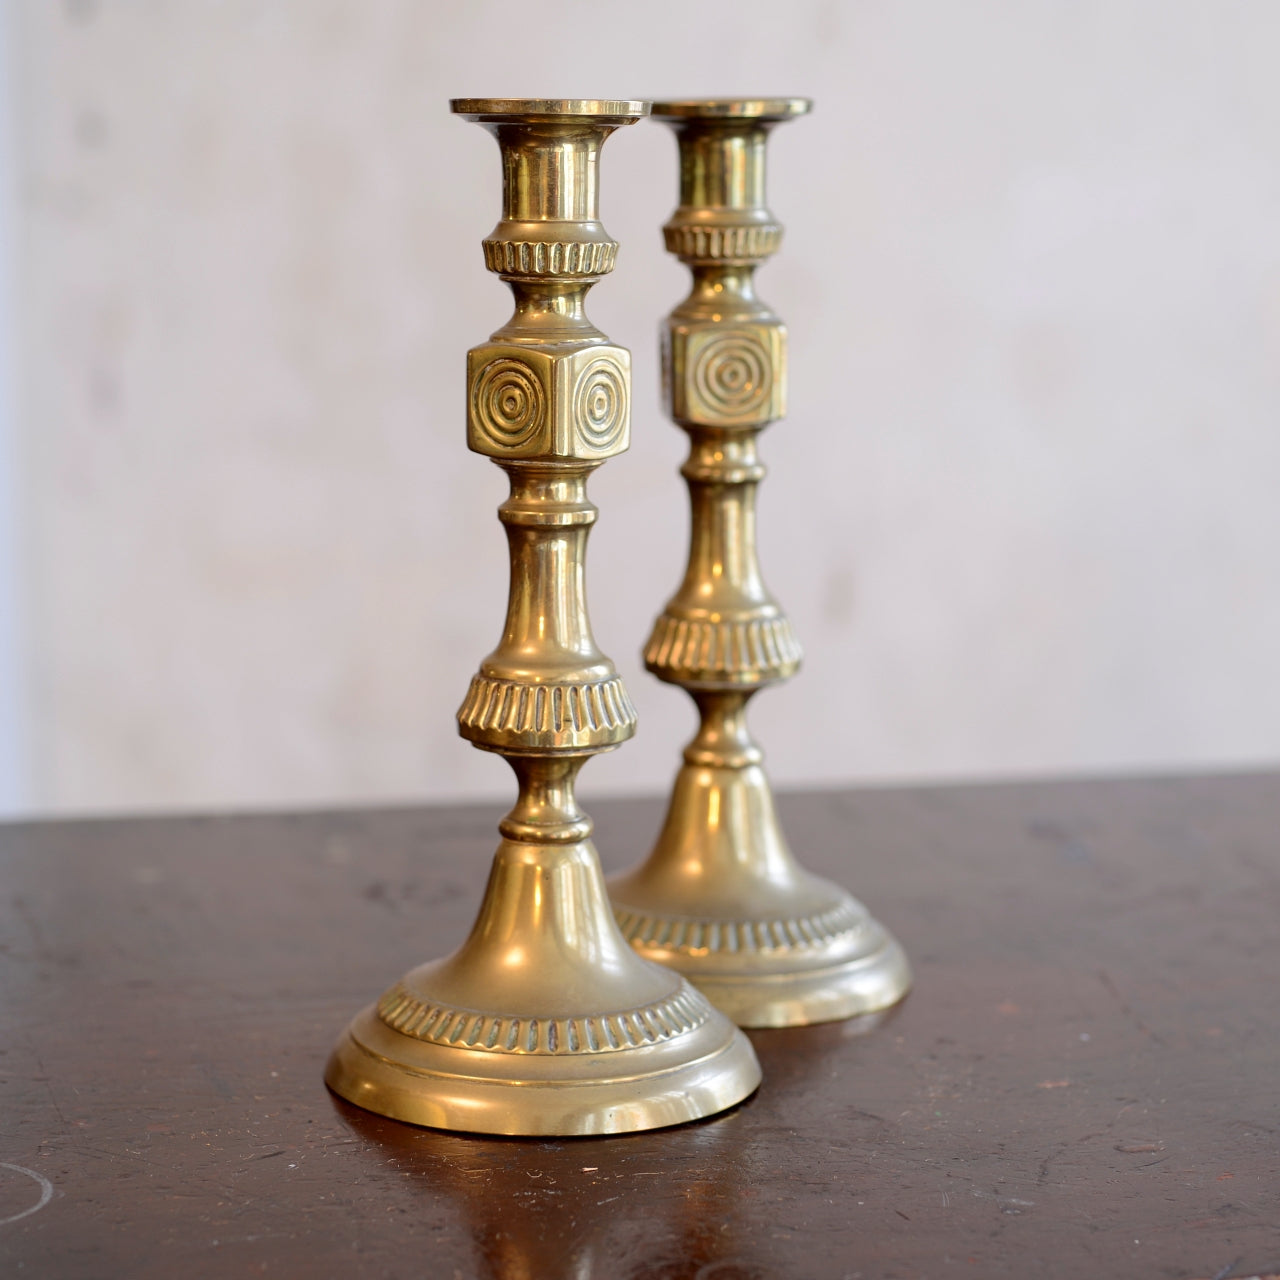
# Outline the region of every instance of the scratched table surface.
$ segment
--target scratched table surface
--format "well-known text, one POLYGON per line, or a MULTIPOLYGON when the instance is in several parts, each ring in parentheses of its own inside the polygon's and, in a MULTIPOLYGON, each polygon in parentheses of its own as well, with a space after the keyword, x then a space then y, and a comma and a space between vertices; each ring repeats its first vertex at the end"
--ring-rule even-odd
MULTIPOLYGON (((1280 1272, 1280 775, 838 792, 783 797, 783 817, 801 859, 856 889, 909 948, 918 986, 902 1007, 886 1019, 752 1034, 767 1080, 754 1098, 717 1120, 627 1138, 538 1141, 463 1137, 384 1121, 334 1099, 320 1081, 325 1056, 349 1016, 407 968, 460 942, 473 916, 494 843, 497 806, 0 825, 0 1274, 46 1277, 300 1276, 653 1280, 857 1277, 1228 1278, 1280 1272)), ((598 844, 610 869, 640 857, 659 825, 656 801, 595 804, 598 844)))

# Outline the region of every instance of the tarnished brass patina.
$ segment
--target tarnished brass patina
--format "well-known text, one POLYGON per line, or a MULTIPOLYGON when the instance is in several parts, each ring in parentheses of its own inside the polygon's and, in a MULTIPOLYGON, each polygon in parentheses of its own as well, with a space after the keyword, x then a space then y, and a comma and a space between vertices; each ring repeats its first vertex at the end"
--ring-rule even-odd
POLYGON ((790 623, 765 585, 757 562, 755 492, 765 473, 756 453, 758 432, 785 413, 786 329, 754 290, 754 269, 777 249, 783 231, 765 205, 765 145, 771 126, 809 111, 804 99, 657 102, 652 111, 676 130, 680 156, 680 205, 664 229, 667 248, 692 269, 693 292, 670 314, 664 340, 665 387, 670 414, 692 439, 684 468, 692 510, 691 550, 684 581, 655 624, 644 654, 649 671, 691 693, 701 716, 700 730, 685 750, 663 829, 647 862, 608 885, 620 925, 637 952, 683 972, 722 1010, 745 1027, 785 1026, 836 1019, 886 1008, 902 997, 912 981, 905 955, 894 939, 843 889, 800 868, 779 826, 759 747, 746 729, 746 704, 757 690, 793 675, 802 656, 790 623))
POLYGON ((615 748, 635 732, 635 712, 615 668, 593 640, 585 602, 585 545, 598 511, 586 498, 586 477, 605 460, 629 447, 630 353, 613 344, 585 317, 584 298, 591 285, 612 269, 617 248, 598 220, 597 173, 601 146, 611 131, 647 115, 648 103, 627 101, 454 100, 452 110, 487 127, 501 145, 505 215, 483 245, 487 265, 509 283, 516 300, 512 319, 468 355, 468 444, 508 472, 512 491, 498 511, 509 541, 511 576, 506 624, 499 646, 482 663, 458 714, 459 731, 476 746, 506 756, 517 776, 520 796, 499 827, 502 836, 476 925, 457 953, 413 970, 352 1022, 330 1059, 326 1079, 336 1093, 369 1110, 422 1125, 496 1134, 575 1135, 615 1133, 671 1125, 716 1113, 748 1096, 760 1081, 759 1065, 745 1037, 677 973, 642 959, 625 943, 610 910, 587 816, 576 805, 573 780, 589 756, 615 748))

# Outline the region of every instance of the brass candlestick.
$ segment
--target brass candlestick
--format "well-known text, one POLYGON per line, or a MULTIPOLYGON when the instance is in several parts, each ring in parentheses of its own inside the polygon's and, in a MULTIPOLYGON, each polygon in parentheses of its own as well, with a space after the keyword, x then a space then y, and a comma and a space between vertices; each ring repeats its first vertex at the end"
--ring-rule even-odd
POLYGON ((598 511, 586 498, 587 475, 629 444, 629 355, 587 321, 583 303, 589 287, 612 269, 617 247, 598 221, 597 175, 600 147, 611 132, 648 114, 641 101, 454 100, 452 111, 485 125, 501 145, 504 176, 504 217, 484 244, 486 263, 511 285, 516 306, 510 321, 468 354, 468 444, 509 473, 512 494, 498 509, 510 545, 511 581, 505 630, 497 649, 483 661, 458 714, 459 732, 478 747, 505 755, 518 777, 519 799, 499 826, 502 836, 477 922, 457 953, 414 970, 355 1018, 330 1059, 326 1079, 335 1092, 370 1111, 434 1127, 500 1134, 571 1135, 615 1133, 669 1125, 713 1114, 745 1098, 760 1082, 759 1064, 743 1035, 678 974, 641 959, 624 941, 610 911, 588 819, 574 801, 574 780, 585 760, 632 737, 636 714, 613 665, 594 643, 585 603, 584 544, 598 511))
POLYGON ((692 269, 693 291, 670 315, 664 341, 665 387, 671 416, 692 438, 684 468, 692 510, 691 550, 684 582, 658 619, 645 650, 646 667, 661 679, 685 687, 698 705, 701 727, 685 750, 663 829, 647 862, 609 883, 619 922, 637 952, 684 972, 717 1006, 745 1027, 783 1026, 830 1020, 884 1008, 901 998, 911 983, 909 967, 898 943, 843 889, 800 868, 778 824, 761 752, 746 728, 746 706, 753 693, 796 672, 802 655, 789 622, 761 579, 755 540, 755 491, 763 475, 755 441, 761 429, 785 414, 785 326, 754 293, 754 268, 777 249, 783 231, 764 204, 766 139, 771 126, 809 111, 803 98, 657 103, 652 111, 676 130, 680 155, 680 206, 664 229, 667 247, 692 269))

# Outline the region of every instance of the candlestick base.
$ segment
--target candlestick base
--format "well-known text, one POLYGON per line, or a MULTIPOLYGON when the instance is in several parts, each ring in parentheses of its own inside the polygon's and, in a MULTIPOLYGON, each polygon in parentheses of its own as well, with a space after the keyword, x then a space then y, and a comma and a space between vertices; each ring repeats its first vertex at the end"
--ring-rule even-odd
POLYGON ((621 930, 638 954, 682 972, 721 1011, 743 1027, 779 1027, 835 1020, 884 1009, 902 999, 911 984, 911 970, 901 946, 858 900, 837 885, 804 870, 792 856, 778 822, 766 776, 758 764, 719 767, 686 763, 678 776, 664 827, 652 855, 641 867, 608 882, 621 930))
POLYGON ((613 1134, 669 1126, 706 1117, 744 1100, 760 1083, 760 1068, 746 1038, 679 975, 642 959, 626 945, 611 917, 594 848, 589 842, 539 846, 507 840, 500 846, 479 918, 467 942, 451 957, 418 967, 355 1017, 330 1057, 325 1082, 340 1096, 371 1111, 415 1124, 478 1133, 533 1136, 613 1134))

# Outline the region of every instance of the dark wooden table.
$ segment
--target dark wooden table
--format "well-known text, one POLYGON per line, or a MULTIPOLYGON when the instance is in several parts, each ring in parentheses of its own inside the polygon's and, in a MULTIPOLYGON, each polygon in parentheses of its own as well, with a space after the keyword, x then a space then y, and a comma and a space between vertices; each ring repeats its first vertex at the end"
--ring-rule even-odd
MULTIPOLYGON (((385 1122, 330 1097, 320 1081, 325 1055, 350 1014, 411 965, 457 944, 470 924, 495 840, 496 807, 20 824, 0 827, 0 1274, 38 1277, 321 1276, 642 1280, 854 1277, 1225 1278, 1280 1272, 1280 775, 825 793, 783 798, 791 839, 806 863, 851 885, 899 935, 916 964, 917 990, 880 1026, 840 1024, 752 1034, 767 1076, 759 1094, 715 1121, 633 1137, 551 1142, 468 1138, 385 1122)), ((593 805, 607 867, 640 857, 660 818, 654 801, 593 805)))

